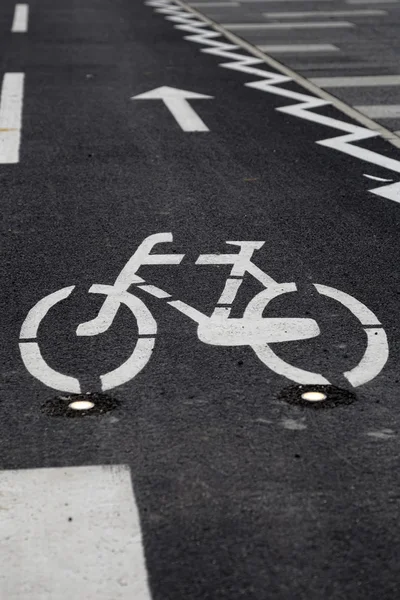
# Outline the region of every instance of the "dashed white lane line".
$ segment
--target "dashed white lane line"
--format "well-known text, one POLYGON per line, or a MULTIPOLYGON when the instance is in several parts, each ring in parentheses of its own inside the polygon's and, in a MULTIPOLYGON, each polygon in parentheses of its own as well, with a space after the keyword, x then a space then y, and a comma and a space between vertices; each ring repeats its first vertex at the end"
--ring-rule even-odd
POLYGON ((0 164, 13 164, 19 162, 19 154, 21 134, 24 84, 24 73, 5 73, 3 80, 0 101, 0 164))
POLYGON ((339 48, 331 44, 292 44, 284 45, 276 44, 274 45, 257 45, 257 48, 264 52, 279 53, 307 53, 330 52, 336 52, 340 51, 339 48))
POLYGON ((359 9, 361 10, 347 10, 325 11, 304 11, 270 12, 262 13, 264 17, 273 19, 290 18, 298 18, 321 17, 340 17, 369 16, 378 16, 387 15, 387 11, 383 10, 365 9, 366 10, 359 9))
POLYGON ((0 500, 1 520, 0 551, 2 563, 0 574, 0 597, 9 600, 69 600, 73 599, 120 600, 151 600, 147 578, 138 510, 133 494, 129 468, 124 466, 87 466, 83 467, 52 468, 0 471, 0 500))
POLYGON ((311 81, 317 85, 324 88, 355 87, 391 86, 400 85, 400 75, 396 74, 397 75, 367 76, 346 76, 322 77, 310 78, 311 81))
POLYGON ((325 22, 299 22, 277 23, 233 23, 223 24, 222 27, 224 27, 231 31, 242 30, 263 30, 286 29, 305 29, 328 28, 352 28, 356 26, 353 23, 345 21, 327 21, 325 22))
POLYGON ((13 22, 11 31, 14 32, 23 33, 28 31, 29 8, 28 4, 16 4, 14 14, 13 22))
POLYGON ((380 105, 369 105, 355 106, 355 108, 366 115, 371 118, 400 118, 400 105, 386 105, 382 104, 380 105))

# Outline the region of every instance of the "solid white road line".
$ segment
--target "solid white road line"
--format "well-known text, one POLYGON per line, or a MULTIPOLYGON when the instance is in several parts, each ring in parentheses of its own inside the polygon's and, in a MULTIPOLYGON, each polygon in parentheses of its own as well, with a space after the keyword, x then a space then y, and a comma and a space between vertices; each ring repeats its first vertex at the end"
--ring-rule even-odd
POLYGON ((16 4, 14 14, 13 22, 11 32, 27 32, 28 28, 28 22, 29 8, 28 4, 16 4))
POLYGON ((324 88, 355 87, 364 87, 387 86, 393 86, 400 85, 400 75, 385 75, 381 76, 365 76, 323 77, 309 78, 312 82, 324 88))
POLYGON ((365 105, 355 106, 356 109, 365 114, 371 118, 400 118, 400 105, 383 105, 365 105))
POLYGON ((296 18, 323 17, 339 17, 368 16, 377 16, 386 15, 388 11, 382 10, 367 9, 363 10, 348 10, 326 11, 314 11, 292 12, 269 12, 263 13, 264 17, 273 19, 288 18, 296 18))
POLYGON ((257 45, 257 48, 264 52, 279 53, 313 53, 324 52, 339 51, 339 48, 331 44, 291 44, 287 45, 257 45))
POLYGON ((329 21, 325 22, 301 22, 279 23, 233 23, 223 24, 221 25, 231 31, 242 30, 259 30, 282 29, 302 29, 325 28, 351 28, 356 26, 352 23, 343 21, 329 21))
POLYGON ((83 467, 52 468, 0 471, 1 505, 1 523, 0 550, 2 565, 0 576, 0 597, 9 600, 62 600, 81 599, 112 600, 151 600, 147 579, 139 516, 132 489, 129 467, 124 466, 87 466, 83 467))
POLYGON ((24 73, 5 73, 3 80, 0 99, 0 164, 14 164, 19 162, 19 154, 22 120, 23 93, 24 87, 24 73))

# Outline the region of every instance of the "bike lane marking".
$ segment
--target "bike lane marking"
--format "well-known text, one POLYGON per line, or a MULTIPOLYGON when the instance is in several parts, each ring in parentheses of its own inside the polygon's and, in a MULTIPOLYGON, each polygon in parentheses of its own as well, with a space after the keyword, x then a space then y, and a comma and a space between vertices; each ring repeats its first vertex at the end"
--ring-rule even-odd
POLYGON ((6 73, 3 79, 0 102, 0 164, 14 164, 19 162, 20 158, 19 154, 21 137, 23 99, 24 91, 24 73, 6 73))
MULTIPOLYGON (((312 338, 320 334, 318 323, 311 318, 268 318, 263 316, 264 311, 271 300, 281 295, 298 291, 295 282, 278 284, 252 262, 253 253, 265 244, 259 241, 228 241, 229 245, 240 246, 237 254, 214 254, 200 255, 195 265, 233 265, 218 302, 210 317, 178 299, 166 302, 198 324, 197 337, 203 343, 216 346, 239 346, 248 345, 269 369, 300 384, 330 384, 328 380, 320 374, 295 367, 278 357, 268 344, 312 338), (241 318, 230 318, 231 308, 246 272, 265 286, 249 303, 241 318)), ((183 255, 150 254, 152 247, 160 241, 174 241, 171 233, 152 234, 142 242, 117 277, 114 286, 94 284, 90 287, 89 293, 104 294, 106 298, 95 319, 79 325, 76 331, 78 336, 101 334, 110 327, 121 304, 129 308, 137 322, 138 339, 131 355, 123 364, 100 377, 102 391, 110 390, 133 379, 149 362, 154 348, 157 324, 144 302, 128 290, 131 284, 135 284, 143 291, 160 299, 170 299, 170 294, 159 288, 145 283, 136 273, 142 264, 171 264, 172 257, 177 265, 181 262, 183 255)), ((318 293, 338 301, 356 317, 363 327, 367 340, 367 346, 363 357, 354 368, 344 373, 344 377, 355 387, 367 382, 376 377, 384 367, 389 357, 389 349, 386 334, 374 313, 353 296, 329 286, 314 284, 318 293)), ((50 367, 41 354, 38 341, 25 341, 35 339, 41 322, 53 306, 69 297, 75 286, 70 286, 48 295, 37 303, 29 312, 21 328, 19 345, 22 359, 28 371, 45 385, 64 392, 79 393, 83 391, 78 380, 58 372, 50 367)))
POLYGON ((69 600, 73 598, 104 600, 150 600, 139 513, 131 481, 130 468, 124 465, 92 466, 11 470, 0 472, 2 527, 0 539, 0 549, 2 560, 0 579, 1 596, 10 600, 69 600))
POLYGON ((14 14, 12 26, 11 31, 14 33, 24 33, 28 31, 29 6, 28 4, 16 4, 14 14))

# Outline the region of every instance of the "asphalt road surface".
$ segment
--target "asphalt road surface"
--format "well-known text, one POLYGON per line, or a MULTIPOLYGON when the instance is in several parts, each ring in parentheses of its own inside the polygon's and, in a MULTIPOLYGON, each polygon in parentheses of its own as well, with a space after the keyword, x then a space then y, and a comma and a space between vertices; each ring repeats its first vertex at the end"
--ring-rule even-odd
POLYGON ((36 0, 16 16, 14 3, 4 0, 0 9, 2 72, 0 119, 0 168, 2 209, 0 471, 0 597, 9 600, 137 600, 398 599, 400 591, 397 553, 400 538, 398 477, 400 348, 399 301, 400 153, 396 148, 241 45, 234 43, 182 5, 166 0, 144 4, 138 0, 36 0))

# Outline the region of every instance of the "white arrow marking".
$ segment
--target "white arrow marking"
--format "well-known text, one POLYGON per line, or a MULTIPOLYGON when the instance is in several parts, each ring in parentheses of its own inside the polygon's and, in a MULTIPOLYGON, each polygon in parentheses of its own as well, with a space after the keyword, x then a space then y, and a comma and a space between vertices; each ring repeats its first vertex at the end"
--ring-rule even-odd
POLYGON ((209 129, 193 109, 188 102, 189 99, 212 99, 212 96, 187 91, 166 86, 163 86, 130 98, 134 100, 162 100, 174 117, 184 132, 200 132, 209 131, 209 129))

